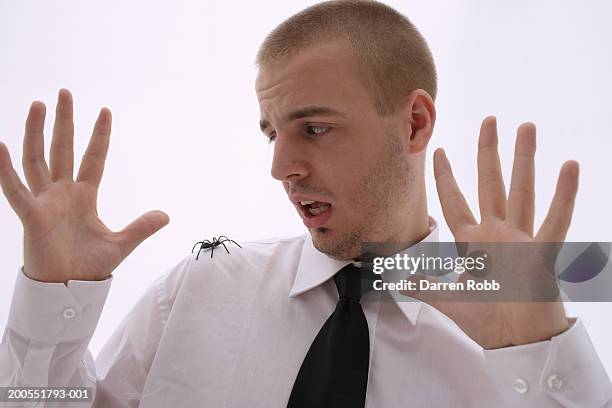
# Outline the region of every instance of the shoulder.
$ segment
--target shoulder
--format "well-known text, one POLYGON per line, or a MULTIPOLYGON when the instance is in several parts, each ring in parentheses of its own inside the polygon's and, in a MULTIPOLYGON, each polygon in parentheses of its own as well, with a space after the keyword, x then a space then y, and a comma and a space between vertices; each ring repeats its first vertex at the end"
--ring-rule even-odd
POLYGON ((213 247, 202 248, 201 245, 196 245, 192 253, 188 253, 171 267, 166 270, 158 279, 159 285, 164 287, 164 291, 169 299, 174 299, 182 286, 186 284, 199 286, 200 280, 205 280, 208 286, 214 286, 221 281, 230 282, 238 279, 243 280, 256 280, 263 277, 279 263, 286 265, 291 269, 291 265, 298 262, 305 240, 309 238, 309 233, 299 235, 271 237, 263 239, 244 241, 234 240, 235 242, 222 240, 222 244, 218 244, 213 247))

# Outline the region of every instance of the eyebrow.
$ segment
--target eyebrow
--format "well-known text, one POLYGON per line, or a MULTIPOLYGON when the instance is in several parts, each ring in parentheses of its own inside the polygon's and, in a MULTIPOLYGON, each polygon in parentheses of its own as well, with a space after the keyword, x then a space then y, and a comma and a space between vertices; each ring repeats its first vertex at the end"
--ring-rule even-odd
MULTIPOLYGON (((321 106, 309 106, 289 113, 286 118, 287 121, 292 121, 298 119, 309 117, 317 115, 326 116, 331 116, 333 115, 345 117, 346 115, 341 112, 329 107, 321 106)), ((259 124, 262 132, 270 126, 270 122, 267 120, 261 120, 259 124)))

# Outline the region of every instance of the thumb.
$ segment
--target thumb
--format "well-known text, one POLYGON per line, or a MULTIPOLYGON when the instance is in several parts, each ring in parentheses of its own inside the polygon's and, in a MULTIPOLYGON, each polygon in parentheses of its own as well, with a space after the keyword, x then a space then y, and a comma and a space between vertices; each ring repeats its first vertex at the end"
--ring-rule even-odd
POLYGON ((155 233, 170 222, 169 216, 161 211, 155 210, 146 213, 142 215, 119 232, 121 237, 120 242, 121 252, 124 258, 128 256, 132 251, 146 239, 155 233))

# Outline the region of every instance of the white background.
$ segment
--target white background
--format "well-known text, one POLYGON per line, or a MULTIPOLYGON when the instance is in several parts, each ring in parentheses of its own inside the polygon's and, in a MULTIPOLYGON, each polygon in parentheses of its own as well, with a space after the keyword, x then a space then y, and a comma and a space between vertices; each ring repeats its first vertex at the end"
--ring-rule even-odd
MULTIPOLYGON (((0 138, 8 147, 22 180, 21 159, 24 121, 31 101, 42 100, 47 106, 45 147, 48 152, 58 88, 68 87, 75 98, 75 166, 79 164, 100 106, 110 106, 114 116, 110 150, 99 196, 99 215, 109 228, 117 231, 147 210, 160 209, 168 213, 172 222, 134 251, 114 272, 114 282, 91 346, 94 356, 151 281, 187 254, 195 242, 222 233, 240 241, 306 232, 278 182, 270 177, 271 148, 258 130, 259 113, 254 88, 256 50, 267 33, 278 23, 313 2, 291 1, 228 2, 224 1, 64 1, 0 0, 0 138)), ((535 121, 538 130, 536 223, 538 228, 550 203, 561 162, 572 157, 581 163, 580 186, 569 241, 612 241, 610 174, 611 135, 608 124, 612 111, 609 100, 612 90, 611 4, 607 2, 533 1, 494 2, 468 1, 389 1, 391 5, 409 17, 428 40, 437 64, 439 76, 438 115, 434 136, 428 149, 427 180, 430 214, 441 223, 441 240, 451 240, 440 210, 432 174, 431 156, 435 147, 444 146, 464 193, 477 215, 475 145, 481 120, 490 113, 498 117, 502 163, 508 186, 516 127, 523 121, 535 121)), ((17 270, 23 261, 22 226, 3 195, 0 200, 0 329, 4 329, 17 270)), ((612 370, 612 334, 609 323, 611 304, 567 304, 569 315, 581 315, 609 374, 612 370)))

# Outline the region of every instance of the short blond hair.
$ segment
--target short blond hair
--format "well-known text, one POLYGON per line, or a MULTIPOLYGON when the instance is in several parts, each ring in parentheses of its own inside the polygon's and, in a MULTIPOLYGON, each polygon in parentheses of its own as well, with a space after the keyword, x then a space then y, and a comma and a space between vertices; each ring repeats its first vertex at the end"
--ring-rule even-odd
POLYGON ((410 92, 416 89, 423 89, 435 100, 437 89, 437 74, 432 54, 425 40, 416 28, 406 17, 387 5, 371 0, 332 0, 313 5, 290 17, 275 28, 265 39, 257 53, 256 62, 257 67, 283 60, 312 45, 322 42, 342 39, 349 42, 355 54, 359 71, 366 86, 373 98, 374 105, 378 113, 383 116, 396 112, 410 92))

